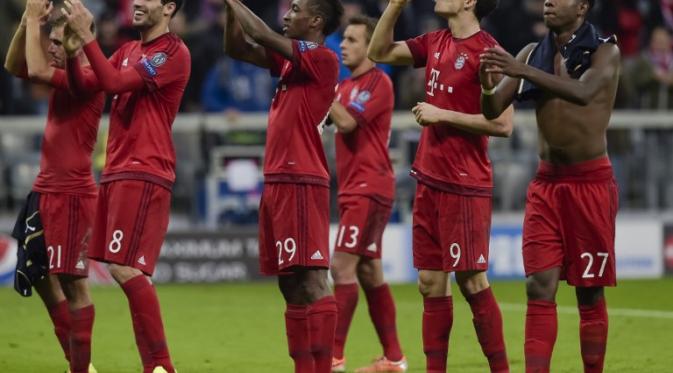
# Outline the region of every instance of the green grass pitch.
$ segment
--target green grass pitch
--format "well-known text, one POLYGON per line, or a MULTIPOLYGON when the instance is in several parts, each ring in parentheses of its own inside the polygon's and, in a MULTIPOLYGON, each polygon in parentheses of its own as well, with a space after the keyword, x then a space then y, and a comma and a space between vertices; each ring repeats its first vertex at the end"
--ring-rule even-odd
MULTIPOLYGON (((292 372, 291 362, 288 356, 284 333, 283 304, 280 294, 273 283, 255 284, 191 285, 164 285, 158 287, 173 362, 181 373, 203 372, 292 372)), ((607 289, 607 298, 611 313, 606 372, 673 372, 673 279, 646 281, 622 281, 616 289, 607 289)), ((0 288, 0 373, 64 372, 66 366, 46 313, 37 297, 22 299, 10 288, 0 288)), ((93 361, 100 373, 141 372, 140 361, 134 342, 127 304, 121 290, 116 287, 93 287, 92 293, 96 306, 96 319, 93 340, 93 361)), ((425 372, 420 332, 422 303, 414 285, 395 285, 393 291, 396 300, 398 326, 401 342, 412 372, 425 372)), ((449 372, 487 372, 488 368, 476 339, 468 306, 461 296, 455 298, 455 315, 449 350, 449 372)), ((559 310, 559 332, 552 363, 552 372, 582 372, 578 336, 578 322, 573 289, 562 283, 558 296, 559 310)), ((523 372, 524 282, 495 282, 493 288, 502 307, 508 352, 513 372, 523 372)), ((365 298, 362 294, 346 347, 347 367, 352 370, 381 353, 375 333, 367 314, 365 298)))

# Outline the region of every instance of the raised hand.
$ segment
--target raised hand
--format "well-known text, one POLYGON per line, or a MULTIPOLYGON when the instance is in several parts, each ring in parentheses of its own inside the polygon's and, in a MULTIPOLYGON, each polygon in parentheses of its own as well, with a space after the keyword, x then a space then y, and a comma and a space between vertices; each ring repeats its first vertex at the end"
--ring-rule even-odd
MULTIPOLYGON (((503 74, 515 78, 519 78, 523 75, 526 65, 519 61, 510 54, 500 47, 493 48, 490 48, 480 55, 480 60, 484 73, 488 73, 503 74)), ((480 68, 480 70, 480 80, 482 73, 480 68)))
POLYGON ((71 56, 76 56, 82 46, 83 42, 81 38, 73 31, 69 25, 67 25, 64 32, 63 46, 68 56, 73 57, 71 56))
POLYGON ((82 41, 86 43, 94 39, 93 35, 91 31, 91 26, 93 22, 93 14, 82 4, 80 0, 64 0, 64 8, 62 8, 62 12, 66 17, 70 28, 82 41))
POLYGON ((43 0, 28 0, 26 3, 26 8, 24 14, 25 20, 39 20, 41 24, 45 24, 50 15, 50 14, 53 9, 53 4, 51 1, 43 0))

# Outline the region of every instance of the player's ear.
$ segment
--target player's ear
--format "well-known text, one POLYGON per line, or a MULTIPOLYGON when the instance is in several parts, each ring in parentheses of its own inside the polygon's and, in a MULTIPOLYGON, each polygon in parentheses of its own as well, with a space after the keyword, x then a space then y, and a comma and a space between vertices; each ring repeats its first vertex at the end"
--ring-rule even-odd
POLYGON ((313 28, 320 30, 324 30, 325 20, 321 15, 316 15, 311 18, 309 25, 312 29, 313 28))
POLYGON ((163 14, 165 17, 169 17, 171 18, 175 15, 176 9, 176 3, 174 2, 169 2, 163 6, 163 14))
POLYGON ((464 9, 467 10, 473 10, 475 7, 478 0, 464 0, 464 9))

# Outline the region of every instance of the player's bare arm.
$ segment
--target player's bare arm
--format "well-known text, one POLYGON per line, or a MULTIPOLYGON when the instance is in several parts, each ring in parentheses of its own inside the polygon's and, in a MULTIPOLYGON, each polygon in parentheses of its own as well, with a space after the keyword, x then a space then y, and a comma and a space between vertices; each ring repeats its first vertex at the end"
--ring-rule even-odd
POLYGON ((244 33, 241 25, 235 17, 234 13, 229 7, 225 5, 226 19, 224 41, 224 45, 225 53, 232 58, 250 63, 264 68, 268 68, 268 61, 265 48, 251 40, 244 33))
POLYGON ((355 118, 351 115, 341 103, 334 101, 330 109, 329 115, 334 124, 337 128, 340 133, 349 133, 354 131, 357 127, 357 122, 355 118))
POLYGON ((493 66, 486 68, 486 72, 501 73, 516 78, 522 78, 531 82, 546 92, 577 105, 585 106, 592 102, 596 96, 614 80, 615 75, 619 73, 620 59, 620 53, 617 46, 610 43, 601 45, 592 56, 591 67, 578 79, 550 74, 526 64, 515 58, 502 49, 491 48, 483 55, 482 62, 493 66))
POLYGON ((402 41, 394 41, 393 34, 395 24, 408 0, 390 0, 388 5, 382 15, 373 33, 368 49, 368 57, 375 62, 396 65, 413 65, 414 62, 412 54, 406 43, 402 41))
MULTIPOLYGON (((269 26, 238 0, 225 0, 229 8, 228 10, 234 14, 234 18, 239 22, 242 29, 246 35, 253 39, 254 42, 263 47, 269 48, 279 53, 288 59, 293 59, 293 49, 292 40, 281 35, 272 30, 269 26)), ((292 3, 291 7, 297 7, 297 3, 292 3)))
MULTIPOLYGON (((488 119, 494 119, 501 115, 512 103, 516 97, 516 93, 521 81, 519 78, 510 77, 506 75, 498 82, 498 76, 503 76, 486 70, 492 66, 484 61, 484 55, 480 55, 480 73, 479 75, 482 88, 481 102, 482 114, 488 119)), ((525 64, 528 57, 538 43, 531 43, 522 49, 515 59, 525 64)))
POLYGON ((12 39, 5 59, 4 68, 11 74, 15 76, 24 76, 27 70, 25 53, 26 31, 26 17, 24 12, 21 22, 16 31, 12 39))
MULTIPOLYGON (((127 69, 123 71, 119 71, 107 60, 95 39, 91 26, 93 22, 93 16, 89 10, 82 4, 80 0, 65 0, 62 10, 68 21, 68 25, 74 34, 67 37, 66 43, 71 43, 70 38, 77 36, 82 40, 84 51, 98 79, 101 88, 106 92, 112 94, 117 94, 142 89, 145 84, 142 77, 138 71, 134 69, 127 69)), ((68 65, 71 67, 78 68, 72 64, 68 65)), ((77 78, 78 74, 73 76, 77 78)))
POLYGON ((437 125, 448 125, 476 135, 484 135, 498 137, 509 137, 513 129, 513 121, 514 109, 512 105, 508 106, 500 116, 494 119, 487 119, 483 114, 468 114, 449 110, 441 109, 431 104, 424 102, 419 102, 412 110, 418 124, 422 126, 437 125))
MULTIPOLYGON (((27 73, 29 78, 34 81, 46 84, 50 83, 55 70, 50 64, 43 46, 43 36, 41 30, 44 20, 48 18, 53 8, 53 4, 49 1, 45 0, 28 0, 26 6, 26 10, 25 14, 26 18, 26 57, 27 73)), ((62 38, 53 37, 50 41, 59 47, 62 43, 62 38)))

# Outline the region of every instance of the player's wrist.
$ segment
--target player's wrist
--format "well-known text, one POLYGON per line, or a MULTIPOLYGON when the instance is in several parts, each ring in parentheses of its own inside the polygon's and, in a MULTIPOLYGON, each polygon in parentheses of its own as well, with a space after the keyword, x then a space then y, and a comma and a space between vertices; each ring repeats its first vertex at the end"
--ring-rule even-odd
POLYGON ((497 86, 495 86, 491 88, 487 88, 482 85, 481 86, 481 94, 485 96, 491 96, 495 94, 497 89, 497 86))

